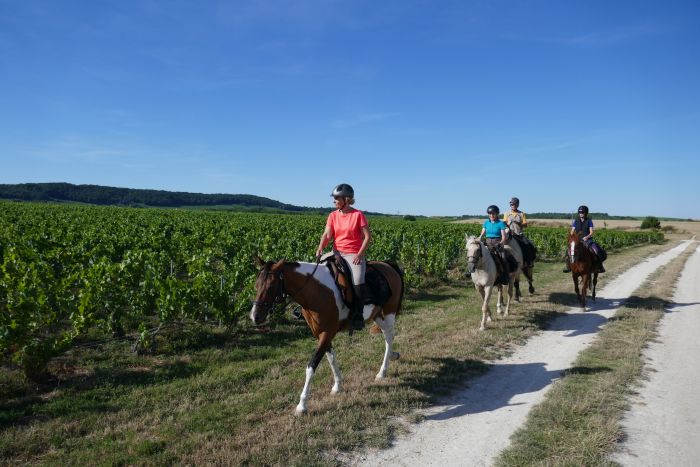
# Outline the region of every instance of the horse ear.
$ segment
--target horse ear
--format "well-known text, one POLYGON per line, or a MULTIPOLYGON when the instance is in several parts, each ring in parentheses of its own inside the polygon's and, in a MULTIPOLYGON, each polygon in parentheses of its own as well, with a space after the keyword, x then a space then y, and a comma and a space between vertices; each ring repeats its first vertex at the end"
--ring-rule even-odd
POLYGON ((253 261, 255 265, 259 268, 261 268, 264 266, 265 262, 258 254, 255 254, 253 258, 253 261))
POLYGON ((274 271, 275 271, 282 267, 284 264, 286 260, 284 258, 282 259, 281 259, 274 264, 271 269, 274 271))

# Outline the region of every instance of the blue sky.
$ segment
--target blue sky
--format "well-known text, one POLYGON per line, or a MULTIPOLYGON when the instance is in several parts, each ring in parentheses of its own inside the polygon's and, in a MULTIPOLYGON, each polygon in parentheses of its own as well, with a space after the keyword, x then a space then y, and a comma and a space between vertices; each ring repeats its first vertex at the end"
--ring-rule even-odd
POLYGON ((211 193, 247 193, 305 206, 331 206, 329 192, 336 183, 349 182, 356 188, 358 208, 371 211, 436 215, 481 214, 490 203, 505 208, 511 196, 519 196, 524 211, 572 212, 582 203, 596 212, 700 218, 700 3, 692 1, 333 1, 329 0, 211 1, 70 1, 0 0, 0 183, 64 182, 211 193))

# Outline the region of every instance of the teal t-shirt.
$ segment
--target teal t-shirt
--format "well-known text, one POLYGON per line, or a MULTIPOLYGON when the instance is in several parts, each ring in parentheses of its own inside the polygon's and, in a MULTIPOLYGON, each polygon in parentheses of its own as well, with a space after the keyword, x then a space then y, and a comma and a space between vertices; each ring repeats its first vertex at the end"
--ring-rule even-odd
POLYGON ((502 220, 498 220, 492 223, 490 219, 484 222, 483 227, 485 229, 485 233, 487 238, 501 238, 501 231, 507 228, 506 224, 502 220))

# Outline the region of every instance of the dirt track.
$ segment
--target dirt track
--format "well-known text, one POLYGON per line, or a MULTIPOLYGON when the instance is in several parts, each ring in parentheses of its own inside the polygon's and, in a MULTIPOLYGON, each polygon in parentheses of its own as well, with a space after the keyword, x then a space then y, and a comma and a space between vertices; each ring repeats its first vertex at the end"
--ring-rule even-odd
MULTIPOLYGON (((425 421, 415 426, 412 433, 397 440, 392 448, 366 453, 354 459, 352 465, 430 465, 443 467, 453 465, 489 465, 494 457, 508 445, 510 436, 524 421, 530 409, 542 400, 553 382, 559 378, 562 371, 570 367, 581 350, 591 343, 600 327, 616 312, 617 307, 637 289, 651 273, 682 253, 691 241, 685 241, 678 246, 657 256, 639 263, 615 279, 599 292, 599 299, 589 312, 582 313, 576 308, 554 321, 549 329, 532 338, 512 356, 495 362, 489 372, 471 383, 470 387, 454 395, 441 404, 423 412, 425 421)), ((700 261, 695 261, 693 266, 697 275, 700 270, 700 261)))
POLYGON ((623 428, 628 437, 620 453, 613 458, 624 465, 645 466, 657 466, 676 465, 681 466, 700 465, 700 445, 697 440, 700 429, 700 367, 696 361, 700 351, 700 246, 687 262, 678 283, 674 297, 674 306, 668 310, 661 322, 657 341, 650 345, 644 355, 648 359, 649 379, 634 399, 632 409, 623 421, 623 428))

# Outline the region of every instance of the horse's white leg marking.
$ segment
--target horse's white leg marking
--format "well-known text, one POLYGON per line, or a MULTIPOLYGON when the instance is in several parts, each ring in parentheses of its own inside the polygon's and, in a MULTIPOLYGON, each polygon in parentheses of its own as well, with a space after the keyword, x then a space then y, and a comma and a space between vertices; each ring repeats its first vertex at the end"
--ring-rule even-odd
POLYGON ((390 314, 384 319, 378 316, 375 319, 375 321, 382 331, 385 339, 385 352, 382 364, 379 371, 375 377, 376 381, 382 379, 386 376, 390 359, 399 359, 399 354, 393 351, 395 316, 394 314, 390 314))
POLYGON ((304 387, 300 396, 300 401, 296 408, 295 412, 298 416, 307 412, 306 401, 308 398, 310 386, 310 383, 314 374, 314 370, 311 366, 307 366, 306 371, 306 378, 304 387))
POLYGON ((326 356, 331 368, 334 378, 334 384, 330 394, 336 394, 340 392, 341 388, 342 376, 339 369, 336 356, 334 349, 330 349, 330 350, 326 352, 326 356))

